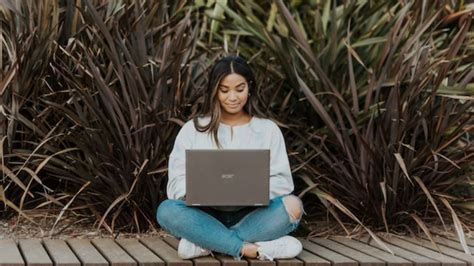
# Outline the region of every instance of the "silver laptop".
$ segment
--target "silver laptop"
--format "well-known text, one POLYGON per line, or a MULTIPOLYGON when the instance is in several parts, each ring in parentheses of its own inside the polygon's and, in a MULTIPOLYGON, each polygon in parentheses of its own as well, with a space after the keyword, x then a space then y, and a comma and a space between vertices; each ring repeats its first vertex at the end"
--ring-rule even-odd
POLYGON ((270 150, 258 149, 234 149, 214 150, 192 149, 186 151, 186 204, 189 206, 266 206, 269 202, 270 150))

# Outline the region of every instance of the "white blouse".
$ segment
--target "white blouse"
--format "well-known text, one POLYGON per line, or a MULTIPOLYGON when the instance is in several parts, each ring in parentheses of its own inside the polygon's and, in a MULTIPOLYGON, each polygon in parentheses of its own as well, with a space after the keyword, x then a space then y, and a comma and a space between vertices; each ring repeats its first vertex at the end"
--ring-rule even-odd
MULTIPOLYGON (((294 186, 284 139, 281 131, 277 124, 271 120, 262 118, 253 117, 247 124, 231 126, 220 122, 218 130, 218 135, 219 141, 223 149, 270 149, 270 199, 282 195, 290 194, 293 190, 294 186)), ((200 132, 195 129, 193 120, 189 120, 184 125, 179 132, 176 138, 173 149, 169 157, 168 172, 167 195, 169 199, 178 199, 186 195, 185 178, 186 174, 185 169, 185 149, 218 149, 211 135, 206 132, 200 132)), ((210 122, 210 117, 204 117, 199 119, 199 125, 206 125, 210 122)))

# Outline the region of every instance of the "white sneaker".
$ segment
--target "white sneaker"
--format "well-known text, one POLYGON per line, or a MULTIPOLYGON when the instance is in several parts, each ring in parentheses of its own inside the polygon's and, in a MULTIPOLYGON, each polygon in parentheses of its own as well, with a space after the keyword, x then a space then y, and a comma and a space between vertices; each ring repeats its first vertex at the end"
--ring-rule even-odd
POLYGON ((211 251, 203 248, 183 238, 181 238, 181 239, 178 246, 178 256, 183 259, 189 259, 204 256, 211 254, 211 251))
POLYGON ((303 247, 300 241, 294 237, 290 236, 284 236, 274 240, 269 241, 255 242, 255 244, 260 246, 257 249, 257 258, 260 260, 268 260, 272 261, 275 259, 293 258, 297 256, 301 252, 303 247))

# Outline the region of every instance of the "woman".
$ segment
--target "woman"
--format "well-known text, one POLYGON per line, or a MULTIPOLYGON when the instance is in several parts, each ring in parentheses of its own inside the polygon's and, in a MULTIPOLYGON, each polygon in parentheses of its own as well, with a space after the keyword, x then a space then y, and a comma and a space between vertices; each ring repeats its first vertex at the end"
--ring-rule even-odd
POLYGON ((179 257, 186 259, 209 255, 212 250, 230 255, 239 260, 243 257, 271 260, 275 258, 291 258, 299 254, 302 249, 301 244, 296 238, 286 235, 297 228, 304 212, 301 200, 297 197, 290 194, 294 187, 284 140, 279 127, 271 120, 265 119, 257 107, 257 100, 255 96, 255 79, 249 66, 240 56, 229 56, 218 61, 211 69, 206 98, 200 115, 189 121, 183 126, 177 136, 169 160, 169 175, 167 187, 167 199, 160 204, 157 211, 157 219, 162 228, 181 239, 178 248, 179 257), (270 149, 270 202, 268 206, 260 207, 193 207, 185 205, 185 149, 217 149, 219 148, 246 149, 270 149))

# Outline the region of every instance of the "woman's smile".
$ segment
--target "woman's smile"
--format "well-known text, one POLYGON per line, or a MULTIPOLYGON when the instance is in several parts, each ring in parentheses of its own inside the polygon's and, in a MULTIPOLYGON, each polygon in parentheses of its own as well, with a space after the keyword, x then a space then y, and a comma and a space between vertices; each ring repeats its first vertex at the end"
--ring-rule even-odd
POLYGON ((218 89, 218 98, 224 115, 234 115, 238 114, 243 115, 243 106, 247 103, 248 97, 248 85, 246 79, 242 76, 238 74, 233 73, 224 77, 220 83, 218 89))

